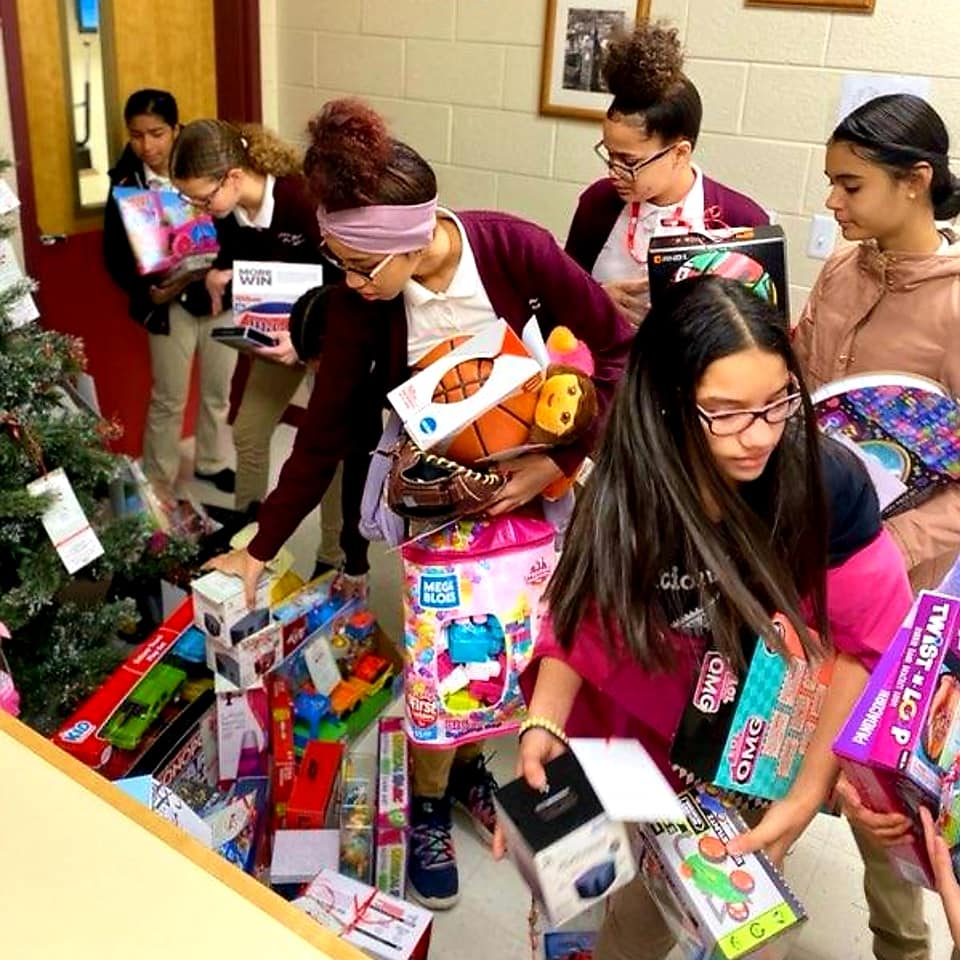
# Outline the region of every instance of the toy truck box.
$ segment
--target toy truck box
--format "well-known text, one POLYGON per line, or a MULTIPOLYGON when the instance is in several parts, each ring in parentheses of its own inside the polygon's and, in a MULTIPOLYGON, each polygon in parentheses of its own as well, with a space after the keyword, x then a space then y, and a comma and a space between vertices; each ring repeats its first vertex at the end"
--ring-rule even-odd
POLYGON ((933 887, 932 870, 927 857, 919 820, 919 806, 924 805, 939 813, 939 823, 949 845, 956 850, 960 837, 960 800, 957 796, 957 782, 960 777, 960 599, 922 590, 910 616, 886 650, 833 746, 844 772, 859 793, 864 803, 874 811, 904 813, 912 818, 916 827, 900 844, 887 849, 901 875, 912 882, 933 887))
POLYGON ((748 828, 738 814, 712 793, 702 790, 689 790, 678 797, 687 818, 681 824, 660 822, 640 825, 635 834, 640 873, 686 956, 700 960, 736 960, 749 956, 757 960, 774 960, 785 955, 786 940, 798 931, 807 914, 776 869, 763 854, 731 855, 725 845, 748 828))
POLYGON ((708 274, 738 280, 780 312, 785 324, 789 324, 788 286, 785 235, 782 227, 769 225, 741 228, 731 224, 732 229, 675 235, 656 236, 651 240, 648 256, 648 266, 651 302, 655 306, 666 288, 673 282, 708 274))
POLYGON ((693 696, 687 705, 671 749, 671 763, 696 777, 698 781, 768 800, 776 800, 785 795, 796 776, 819 716, 833 669, 833 657, 819 663, 808 664, 793 626, 779 613, 772 619, 788 650, 787 657, 756 638, 746 674, 741 680, 720 654, 710 650, 705 654, 693 696))

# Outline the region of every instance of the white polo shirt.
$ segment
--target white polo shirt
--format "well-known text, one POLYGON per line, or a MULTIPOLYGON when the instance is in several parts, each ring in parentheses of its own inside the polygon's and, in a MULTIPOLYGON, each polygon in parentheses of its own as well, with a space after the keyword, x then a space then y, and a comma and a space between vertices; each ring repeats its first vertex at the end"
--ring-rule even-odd
POLYGON ((273 174, 266 174, 263 199, 255 216, 251 219, 239 204, 233 210, 234 216, 241 227, 253 228, 262 230, 270 227, 273 216, 275 204, 274 192, 276 180, 273 174))
POLYGON ((628 250, 629 222, 632 204, 628 203, 624 206, 598 256, 591 273, 594 278, 601 283, 618 280, 641 279, 647 277, 647 256, 651 238, 671 232, 689 232, 688 228, 677 229, 663 226, 663 222, 675 219, 680 219, 691 225, 693 230, 703 230, 705 204, 702 172, 698 166, 692 165, 695 175, 694 185, 681 203, 661 207, 648 202, 641 204, 638 223, 633 245, 633 256, 628 250))
POLYGON ((172 183, 169 177, 165 177, 155 172, 145 163, 143 163, 144 177, 144 182, 147 189, 158 191, 163 190, 169 191, 173 189, 172 183))
POLYGON ((439 207, 437 216, 450 219, 457 227, 461 240, 461 258, 446 291, 438 292, 430 290, 412 278, 405 284, 402 291, 407 321, 408 364, 413 365, 439 344, 454 337, 471 336, 481 332, 497 322, 497 318, 478 272, 475 259, 462 223, 452 212, 439 207))

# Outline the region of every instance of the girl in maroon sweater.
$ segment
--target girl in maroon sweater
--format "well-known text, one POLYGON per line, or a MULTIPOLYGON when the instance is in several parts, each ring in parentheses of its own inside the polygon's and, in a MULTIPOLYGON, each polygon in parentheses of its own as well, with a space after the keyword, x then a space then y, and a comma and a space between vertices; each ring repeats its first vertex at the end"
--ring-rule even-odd
MULTIPOLYGON (((337 459, 359 441, 357 423, 372 403, 382 410, 387 390, 409 377, 409 367, 446 339, 482 332, 501 317, 519 331, 535 307, 545 336, 554 325, 565 324, 592 350, 596 367, 595 382, 601 406, 606 404, 625 363, 632 332, 603 291, 561 251, 549 232, 503 213, 455 213, 438 207, 436 177, 427 162, 409 146, 390 137, 381 118, 358 101, 333 101, 311 123, 305 170, 316 200, 325 256, 346 273, 345 287, 328 303, 326 339, 314 396, 277 488, 260 510, 260 531, 247 550, 220 559, 219 568, 244 576, 249 594, 261 569, 322 493, 337 459)), ((451 801, 464 805, 487 838, 494 827, 492 796, 495 786, 477 746, 456 751, 413 749, 413 813, 407 881, 414 896, 434 909, 453 906, 460 894, 451 836, 451 801)), ((506 513, 534 499, 552 480, 571 473, 590 448, 589 441, 550 453, 523 456, 508 462, 509 479, 490 513, 506 513)))
POLYGON ((722 224, 743 227, 769 223, 768 215, 751 199, 706 177, 691 159, 700 131, 702 104, 696 87, 682 72, 683 58, 676 30, 657 25, 642 24, 632 33, 613 38, 605 52, 601 71, 613 98, 603 123, 603 137, 594 149, 609 171, 608 177, 595 182, 581 196, 567 238, 566 251, 603 286, 620 309, 634 322, 639 324, 648 307, 647 254, 651 237, 668 229, 684 232, 722 224))

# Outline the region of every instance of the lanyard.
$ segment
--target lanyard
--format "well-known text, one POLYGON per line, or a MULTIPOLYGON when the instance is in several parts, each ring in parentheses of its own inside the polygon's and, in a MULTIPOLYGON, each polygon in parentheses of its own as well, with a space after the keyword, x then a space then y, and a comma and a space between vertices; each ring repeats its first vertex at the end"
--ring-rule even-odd
MULTIPOLYGON (((634 248, 639 221, 641 205, 639 201, 632 201, 627 229, 626 247, 631 259, 638 263, 646 264, 646 259, 641 260, 637 257, 634 248)), ((683 218, 683 205, 678 205, 672 212, 672 214, 660 220, 661 225, 673 227, 680 226, 692 227, 683 218)))

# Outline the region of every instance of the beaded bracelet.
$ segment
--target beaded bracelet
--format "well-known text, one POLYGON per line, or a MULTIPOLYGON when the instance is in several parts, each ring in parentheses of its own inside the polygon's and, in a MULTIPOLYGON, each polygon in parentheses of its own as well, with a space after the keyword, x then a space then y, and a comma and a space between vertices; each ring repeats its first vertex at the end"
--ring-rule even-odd
POLYGON ((536 716, 530 716, 521 724, 518 734, 518 739, 523 737, 525 733, 532 729, 542 729, 549 733, 564 744, 569 746, 569 740, 563 729, 558 725, 552 721, 544 717, 536 716))

